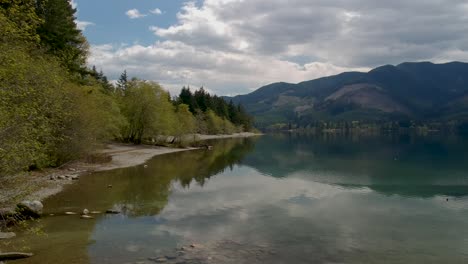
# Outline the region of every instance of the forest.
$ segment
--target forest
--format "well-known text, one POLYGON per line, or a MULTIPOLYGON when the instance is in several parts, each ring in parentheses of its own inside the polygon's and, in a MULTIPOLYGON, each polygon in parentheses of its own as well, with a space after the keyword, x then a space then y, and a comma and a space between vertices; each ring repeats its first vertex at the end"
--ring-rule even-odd
POLYGON ((197 133, 206 134, 227 134, 251 130, 253 121, 242 106, 227 102, 220 97, 211 95, 201 88, 193 92, 188 88, 183 88, 180 95, 173 97, 157 83, 128 76, 125 69, 117 83, 111 83, 101 70, 88 66, 86 62, 89 55, 89 45, 86 39, 75 23, 75 11, 67 0, 0 0, 0 175, 10 174, 22 171, 47 167, 56 167, 69 161, 84 157, 104 143, 113 140, 137 144, 155 141, 160 135, 170 135, 176 138, 184 135, 197 133))

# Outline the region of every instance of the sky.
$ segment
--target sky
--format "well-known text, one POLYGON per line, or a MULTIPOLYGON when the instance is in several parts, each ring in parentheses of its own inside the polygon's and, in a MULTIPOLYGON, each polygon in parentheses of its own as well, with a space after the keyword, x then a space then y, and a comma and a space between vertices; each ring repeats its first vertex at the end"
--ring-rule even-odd
POLYGON ((212 93, 220 95, 234 95, 248 93, 264 85, 279 81, 295 83, 349 71, 367 71, 375 67, 388 64, 394 65, 408 61, 430 61, 438 63, 453 61, 468 61, 468 0, 398 0, 386 1, 364 0, 199 0, 195 1, 177 0, 73 0, 72 4, 77 8, 77 24, 83 31, 91 46, 88 64, 103 70, 110 80, 117 80, 123 70, 127 70, 129 76, 158 82, 173 94, 177 94, 182 86, 203 87, 212 93))

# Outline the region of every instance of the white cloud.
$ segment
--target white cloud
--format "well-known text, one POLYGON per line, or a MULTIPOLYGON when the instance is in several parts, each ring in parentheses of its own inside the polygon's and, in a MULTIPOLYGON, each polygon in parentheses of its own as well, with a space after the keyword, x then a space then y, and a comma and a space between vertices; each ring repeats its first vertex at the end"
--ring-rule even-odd
MULTIPOLYGON (((149 29, 160 40, 151 46, 136 45, 105 50, 93 47, 92 61, 117 78, 123 68, 132 69, 139 77, 155 80, 172 87, 185 85, 204 86, 219 94, 233 94, 244 93, 263 85, 276 81, 298 82, 350 70, 364 71, 383 64, 425 60, 442 61, 468 59, 468 19, 465 0, 416 0, 412 1, 336 0, 295 0, 293 4, 280 0, 205 0, 201 3, 187 2, 177 15, 177 23, 167 27, 153 26, 149 29), (104 60, 94 59, 104 55, 104 60)), ((126 13, 130 18, 145 16, 134 9, 126 13)))
POLYGON ((204 86, 215 93, 229 95, 248 92, 263 85, 278 81, 297 82, 334 74, 349 70, 368 70, 364 68, 354 69, 339 67, 328 63, 316 62, 302 65, 266 56, 237 53, 198 49, 180 42, 165 41, 149 46, 136 45, 120 48, 114 48, 110 45, 92 46, 92 55, 89 63, 98 67, 106 68, 106 72, 112 73, 115 79, 123 69, 127 69, 130 75, 136 75, 141 78, 159 81, 174 93, 178 92, 183 85, 189 85, 195 87, 204 86))
MULTIPOLYGON (((81 21, 77 19, 76 18, 75 22, 79 30, 85 31, 88 26, 96 25, 92 22, 86 21, 81 21)), ((78 14, 78 3, 74 0, 70 0, 69 3, 71 4, 72 8, 77 10, 76 14, 77 12, 78 14)))
POLYGON ((150 10, 150 13, 157 15, 160 15, 164 13, 158 8, 154 8, 156 9, 150 10))
POLYGON ((77 4, 76 1, 72 0, 69 1, 73 9, 76 9, 77 8, 77 4))
POLYGON ((75 22, 77 25, 78 29, 83 30, 81 31, 85 31, 88 26, 91 26, 96 25, 92 22, 86 21, 75 20, 75 22))
POLYGON ((146 14, 142 14, 138 9, 132 9, 128 10, 125 14, 131 19, 135 19, 140 18, 147 16, 146 14))

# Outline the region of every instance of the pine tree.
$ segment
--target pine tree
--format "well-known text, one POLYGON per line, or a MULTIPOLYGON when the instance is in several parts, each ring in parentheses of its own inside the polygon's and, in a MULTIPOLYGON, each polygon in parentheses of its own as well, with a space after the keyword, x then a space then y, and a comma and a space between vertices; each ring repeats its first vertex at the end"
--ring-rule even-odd
POLYGON ((128 79, 127 72, 125 69, 124 71, 120 76, 119 80, 117 82, 117 88, 124 91, 128 88, 128 79))
POLYGON ((66 68, 71 72, 77 72, 82 74, 86 73, 85 63, 88 50, 88 45, 86 40, 82 33, 77 27, 75 20, 76 9, 73 9, 68 0, 36 0, 36 14, 44 21, 37 30, 42 46, 50 53, 58 57, 66 68))
POLYGON ((195 91, 194 95, 195 101, 199 108, 205 113, 208 108, 208 100, 209 94, 206 93, 203 87, 202 86, 199 90, 195 91))

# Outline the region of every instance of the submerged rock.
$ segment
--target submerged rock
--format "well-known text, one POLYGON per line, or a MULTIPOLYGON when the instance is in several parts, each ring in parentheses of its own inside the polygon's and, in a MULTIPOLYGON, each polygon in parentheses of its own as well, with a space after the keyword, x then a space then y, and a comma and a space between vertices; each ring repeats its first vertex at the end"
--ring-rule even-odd
POLYGON ((94 217, 87 215, 81 215, 80 218, 83 219, 93 219, 94 217))
POLYGON ((39 218, 41 216, 43 208, 43 204, 39 201, 23 201, 17 205, 17 212, 18 212, 24 216, 29 217, 35 218, 39 218))
POLYGON ((33 255, 32 253, 28 253, 14 252, 7 252, 5 253, 0 253, 0 261, 7 260, 12 260, 25 258, 32 257, 33 255))
POLYGON ((16 236, 16 234, 12 232, 8 232, 6 233, 0 232, 0 239, 8 239, 12 238, 16 236))
POLYGON ((155 262, 159 263, 163 263, 167 261, 167 258, 163 257, 159 258, 158 258, 154 260, 155 262))
POLYGON ((121 212, 117 210, 108 209, 110 210, 106 210, 106 214, 120 214, 121 212))
POLYGON ((66 215, 75 215, 78 213, 72 212, 65 212, 66 215))

